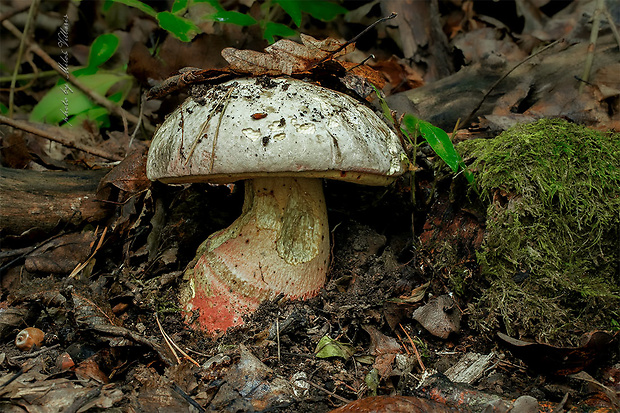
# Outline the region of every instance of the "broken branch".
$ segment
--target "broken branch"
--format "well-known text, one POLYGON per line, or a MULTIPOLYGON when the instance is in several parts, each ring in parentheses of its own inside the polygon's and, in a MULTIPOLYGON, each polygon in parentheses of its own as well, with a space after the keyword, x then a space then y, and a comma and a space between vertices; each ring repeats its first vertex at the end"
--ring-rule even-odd
POLYGON ((75 149, 106 159, 114 161, 121 161, 123 158, 117 155, 106 152, 97 148, 88 147, 81 144, 58 137, 57 135, 70 133, 66 130, 64 130, 57 127, 47 127, 47 128, 56 132, 55 134, 36 127, 31 123, 12 119, 2 115, 0 115, 0 124, 6 124, 18 129, 22 130, 58 143, 69 148, 75 149))

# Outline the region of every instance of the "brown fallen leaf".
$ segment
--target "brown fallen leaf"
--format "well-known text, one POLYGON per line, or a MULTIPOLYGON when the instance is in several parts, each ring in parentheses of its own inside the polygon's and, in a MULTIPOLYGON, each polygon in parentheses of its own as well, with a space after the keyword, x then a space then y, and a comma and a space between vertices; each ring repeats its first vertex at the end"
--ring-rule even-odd
POLYGON ((95 240, 95 232, 87 231, 88 232, 67 234, 52 240, 33 252, 26 258, 25 265, 26 270, 33 272, 40 272, 58 274, 69 273, 79 264, 87 258, 91 251, 91 245, 95 240))
POLYGON ((293 399, 293 387, 287 380, 278 376, 255 356, 244 346, 240 344, 240 356, 238 361, 227 371, 222 379, 224 383, 216 393, 210 405, 214 411, 226 411, 228 406, 234 405, 236 411, 259 411, 278 410, 274 406, 290 404, 293 399))
POLYGON ((373 366, 377 370, 380 377, 384 378, 390 375, 392 371, 392 364, 397 354, 402 352, 400 344, 393 337, 389 337, 383 334, 372 325, 363 326, 363 329, 370 335, 371 343, 369 350, 369 353, 376 357, 373 366))
POLYGON ((460 331, 460 326, 461 314, 453 299, 447 295, 443 295, 432 299, 425 305, 415 310, 412 317, 417 321, 428 331, 435 336, 445 339, 447 339, 450 333, 460 331))
POLYGON ((403 61, 395 56, 391 56, 388 60, 383 60, 371 65, 372 68, 382 73, 387 79, 391 86, 390 93, 394 93, 401 92, 419 87, 421 87, 424 83, 421 73, 403 62, 403 61))
POLYGON ((106 186, 113 186, 132 195, 144 191, 150 187, 151 182, 146 176, 146 150, 141 148, 132 152, 108 173, 101 181, 99 185, 98 193, 106 186))
POLYGON ((235 72, 257 76, 264 75, 288 75, 305 72, 323 61, 344 55, 353 51, 355 47, 353 43, 347 44, 331 38, 318 40, 308 35, 300 34, 302 44, 287 39, 283 39, 265 48, 265 53, 251 50, 241 50, 229 47, 222 50, 222 55, 229 64, 229 68, 235 72))
POLYGON ((94 356, 82 362, 73 368, 73 370, 78 378, 86 381, 91 379, 99 383, 103 384, 107 384, 109 380, 106 374, 102 372, 100 367, 96 360, 97 356, 94 356))
POLYGON ((20 373, 10 377, 2 376, 0 387, 0 395, 3 399, 2 411, 8 412, 23 411, 46 413, 54 412, 101 411, 107 411, 116 404, 120 403, 125 393, 115 384, 101 386, 100 382, 93 380, 88 376, 81 380, 69 379, 46 374, 48 368, 45 361, 45 357, 40 356, 24 365, 20 373))

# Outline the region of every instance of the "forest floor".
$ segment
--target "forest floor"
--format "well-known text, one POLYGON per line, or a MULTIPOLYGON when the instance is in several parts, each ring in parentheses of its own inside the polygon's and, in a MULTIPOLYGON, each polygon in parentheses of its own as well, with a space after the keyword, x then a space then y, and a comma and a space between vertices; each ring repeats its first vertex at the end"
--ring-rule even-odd
MULTIPOLYGON (((299 31, 317 38, 351 39, 381 17, 397 12, 397 17, 374 26, 356 42, 356 49, 340 59, 357 64, 372 55, 367 63, 384 79, 383 91, 396 119, 408 112, 446 130, 478 180, 475 188, 442 161, 440 153, 422 140, 405 148, 415 164, 389 187, 369 187, 327 180, 324 185, 332 245, 327 284, 316 297, 303 301, 278 297, 266 302, 241 325, 215 337, 190 326, 177 298, 184 273, 206 236, 231 224, 241 213, 244 185, 165 185, 145 178, 146 153, 155 127, 190 93, 178 83, 147 102, 140 96, 184 67, 208 69, 202 80, 232 75, 220 53, 225 47, 261 51, 267 46, 265 25, 198 20, 198 9, 211 3, 196 3, 180 15, 196 21, 201 33, 190 42, 178 41, 142 9, 115 2, 105 13, 98 2, 43 2, 29 21, 29 1, 2 5, 2 87, 15 95, 2 94, 0 188, 0 410, 10 412, 143 412, 219 411, 328 412, 359 399, 362 404, 342 408, 341 412, 493 412, 611 412, 620 410, 620 290, 620 216, 595 212, 618 206, 620 105, 620 39, 608 23, 620 21, 619 5, 594 1, 562 2, 522 0, 499 2, 438 1, 343 2, 347 9, 328 22, 314 18, 320 12, 304 9, 299 31), (501 213, 522 207, 529 190, 508 182, 489 186, 468 141, 493 139, 511 127, 543 118, 557 118, 591 131, 600 163, 579 159, 566 140, 556 146, 562 155, 557 161, 536 149, 537 156, 575 168, 586 163, 588 171, 574 176, 575 181, 596 169, 602 196, 573 215, 597 214, 579 238, 583 246, 597 227, 592 249, 577 248, 568 255, 590 254, 572 267, 555 264, 546 250, 535 251, 537 225, 529 221, 521 234, 529 256, 508 256, 495 229, 511 220, 501 213), (45 56, 61 65, 64 50, 70 50, 68 65, 87 90, 122 102, 123 113, 80 101, 63 91, 45 56), (43 330, 44 340, 26 351, 15 348, 16 335, 28 326, 43 330), (596 275, 586 283, 543 278, 543 269, 562 274, 559 267, 596 275), (21 56, 13 25, 22 31, 30 20, 32 37, 21 56), (21 76, 16 85, 9 86, 17 60, 21 76), (591 35, 599 35, 595 54, 589 54, 591 35), (58 125, 69 119, 74 128, 43 125, 41 120, 58 125), (491 260, 502 254, 502 273, 491 260)), ((221 4, 255 21, 294 24, 296 13, 249 0, 221 4)), ((546 206, 564 205, 559 183, 546 206)), ((356 68, 361 83, 374 77, 356 68)), ((504 159, 509 169, 533 172, 504 159)), ((153 2, 160 13, 169 10, 165 2, 153 2)), ((305 76, 320 81, 321 74, 310 69, 305 76)), ((329 76, 345 76, 339 65, 329 76)), ((364 90, 349 83, 347 92, 364 90)))

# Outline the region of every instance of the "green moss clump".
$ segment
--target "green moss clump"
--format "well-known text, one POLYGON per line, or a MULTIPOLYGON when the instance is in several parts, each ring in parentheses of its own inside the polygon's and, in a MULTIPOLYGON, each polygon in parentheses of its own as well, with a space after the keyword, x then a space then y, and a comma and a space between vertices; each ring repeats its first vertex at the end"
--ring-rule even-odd
POLYGON ((483 201, 487 204, 487 232, 482 246, 477 255, 483 278, 478 286, 482 292, 478 300, 470 306, 472 327, 482 331, 490 331, 503 326, 509 334, 534 337, 540 341, 573 345, 581 332, 610 328, 620 317, 620 134, 599 132, 560 120, 542 120, 531 124, 519 125, 490 140, 470 140, 458 146, 463 156, 476 158, 472 168, 477 174, 477 184, 483 201))

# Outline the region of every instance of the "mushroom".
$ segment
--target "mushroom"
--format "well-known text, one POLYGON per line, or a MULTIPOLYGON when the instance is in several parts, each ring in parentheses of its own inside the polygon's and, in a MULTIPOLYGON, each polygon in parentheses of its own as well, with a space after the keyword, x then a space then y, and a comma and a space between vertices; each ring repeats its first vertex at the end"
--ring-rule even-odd
POLYGON ((225 184, 245 179, 245 198, 241 216, 227 228, 213 234, 198 248, 194 266, 186 269, 180 300, 187 311, 199 310, 197 321, 201 328, 214 334, 243 323, 242 317, 256 309, 263 301, 281 294, 292 299, 314 297, 324 285, 329 261, 329 230, 321 177, 369 185, 387 185, 404 172, 404 153, 398 138, 371 109, 347 95, 306 82, 289 78, 242 78, 209 89, 203 98, 189 98, 166 119, 153 136, 147 162, 147 177, 169 184, 204 182, 225 184))

